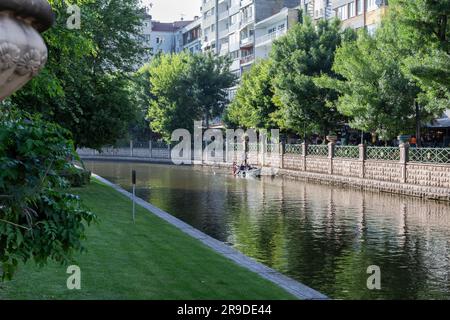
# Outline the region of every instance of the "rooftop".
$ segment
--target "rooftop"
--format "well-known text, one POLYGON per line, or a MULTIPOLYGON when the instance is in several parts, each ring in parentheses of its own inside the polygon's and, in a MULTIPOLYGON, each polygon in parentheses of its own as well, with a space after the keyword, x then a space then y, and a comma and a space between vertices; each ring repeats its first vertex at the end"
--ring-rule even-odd
POLYGON ((166 23, 165 22, 153 21, 152 24, 152 31, 167 32, 174 32, 180 29, 193 22, 193 20, 190 20, 186 21, 178 21, 166 23))

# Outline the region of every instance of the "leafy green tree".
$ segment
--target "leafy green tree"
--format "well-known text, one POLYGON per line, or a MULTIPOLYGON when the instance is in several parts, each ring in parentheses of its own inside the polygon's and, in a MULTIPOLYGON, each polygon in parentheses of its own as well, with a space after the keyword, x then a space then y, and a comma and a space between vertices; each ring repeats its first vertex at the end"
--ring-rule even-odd
POLYGON ((444 64, 448 56, 443 50, 446 46, 444 39, 441 25, 445 19, 439 16, 438 11, 444 8, 435 1, 421 0, 410 1, 394 0, 391 4, 389 13, 374 36, 370 36, 364 31, 360 32, 358 40, 345 42, 337 51, 333 70, 342 77, 344 81, 324 76, 315 82, 320 86, 337 90, 341 95, 335 105, 340 112, 349 117, 352 127, 377 134, 382 140, 391 140, 399 134, 413 134, 418 126, 441 114, 448 102, 448 92, 446 88, 449 68, 444 64), (417 107, 418 102, 422 103, 422 109, 417 107), (436 55, 436 50, 441 53, 436 55))
POLYGON ((188 81, 188 61, 189 57, 185 52, 177 55, 161 55, 154 58, 150 64, 150 83, 151 93, 155 98, 151 100, 148 114, 151 130, 160 134, 167 140, 169 140, 173 131, 179 128, 183 128, 188 129, 192 127, 194 120, 201 119, 202 114, 195 108, 191 85, 188 81))
POLYGON ((269 129, 275 127, 275 122, 272 118, 272 114, 276 111, 276 106, 274 102, 274 89, 272 83, 272 68, 270 59, 257 61, 248 72, 244 74, 235 98, 231 104, 226 110, 225 116, 225 120, 229 125, 247 128, 262 128, 269 129))
POLYGON ((145 11, 141 6, 141 0, 96 0, 88 2, 82 10, 86 11, 86 15, 87 23, 83 24, 83 28, 88 28, 87 32, 91 32, 93 36, 93 40, 96 45, 98 54, 94 56, 91 64, 96 72, 112 73, 120 70, 120 72, 133 72, 140 63, 143 56, 143 51, 142 42, 138 40, 141 33, 142 25, 142 19, 145 11))
POLYGON ((404 44, 412 45, 423 50, 434 49, 441 49, 450 55, 450 0, 389 0, 391 14, 389 18, 395 18, 399 29, 400 39, 404 44))
POLYGON ((390 2, 392 8, 388 23, 392 24, 396 22, 399 32, 399 46, 406 47, 411 49, 411 53, 405 60, 405 71, 420 87, 422 91, 418 98, 426 111, 440 111, 448 107, 448 102, 450 98, 450 0, 444 0, 437 1, 431 0, 416 0, 412 1, 400 0, 394 0, 390 2))
POLYGON ((140 43, 136 40, 142 12, 137 5, 138 1, 101 0, 97 1, 83 0, 72 1, 72 3, 79 5, 82 13, 81 30, 69 30, 66 25, 67 16, 65 2, 53 0, 51 4, 57 18, 56 25, 44 34, 49 50, 49 59, 45 69, 24 88, 13 96, 12 101, 18 107, 29 112, 42 114, 46 120, 57 122, 72 132, 77 147, 85 147, 100 148, 107 144, 112 144, 126 133, 130 121, 134 118, 135 112, 133 100, 129 96, 128 71, 135 67, 139 57, 140 43))
POLYGON ((128 139, 136 139, 140 141, 145 141, 155 135, 150 128, 150 123, 148 117, 148 110, 152 100, 155 98, 151 93, 150 78, 150 65, 146 64, 137 71, 133 76, 132 81, 130 81, 130 90, 129 90, 135 105, 137 114, 136 119, 132 121, 129 127, 129 135, 128 139))
POLYGON ((313 80, 325 73, 333 78, 337 76, 332 70, 335 51, 345 38, 354 36, 351 31, 341 31, 341 24, 336 20, 329 21, 321 20, 315 25, 309 17, 304 17, 303 22, 298 24, 288 31, 287 35, 281 38, 274 43, 271 55, 273 62, 275 95, 278 108, 274 115, 280 127, 299 133, 308 133, 315 132, 325 134, 341 122, 342 117, 328 101, 334 101, 338 97, 337 90, 319 87, 313 80))
POLYGON ((39 265, 43 265, 49 260, 65 263, 71 262, 74 253, 84 249, 81 241, 85 238, 85 226, 95 220, 95 215, 85 209, 78 197, 67 192, 68 182, 60 176, 60 172, 73 169, 73 165, 67 160, 75 156, 74 148, 69 132, 55 124, 44 121, 39 117, 24 115, 8 108, 6 112, 0 112, 0 279, 11 279, 20 262, 33 260, 39 265))
POLYGON ((228 57, 222 56, 216 56, 210 52, 206 54, 198 54, 189 56, 188 63, 189 68, 187 81, 191 84, 191 92, 193 96, 196 107, 202 114, 205 122, 205 126, 209 127, 210 120, 223 114, 224 109, 228 102, 228 94, 226 89, 232 87, 236 79, 235 75, 229 71, 230 65, 230 61, 228 57))
POLYGON ((383 140, 389 140, 395 137, 400 133, 410 133, 414 131, 415 125, 415 111, 414 102, 419 89, 402 73, 400 64, 402 53, 389 45, 386 40, 386 43, 379 32, 374 39, 365 32, 361 32, 357 41, 344 43, 337 51, 334 67, 334 71, 341 75, 345 80, 339 80, 335 78, 322 78, 323 81, 316 81, 317 84, 339 91, 341 95, 335 104, 339 112, 349 117, 351 127, 376 134, 383 140))
POLYGON ((173 130, 181 128, 192 131, 194 121, 203 119, 207 125, 211 118, 221 115, 227 100, 226 88, 233 86, 234 75, 230 73, 228 59, 210 54, 206 55, 201 54, 195 55, 183 52, 178 54, 156 56, 150 64, 149 72, 150 76, 150 87, 152 98, 148 114, 151 130, 160 134, 168 141, 173 130))

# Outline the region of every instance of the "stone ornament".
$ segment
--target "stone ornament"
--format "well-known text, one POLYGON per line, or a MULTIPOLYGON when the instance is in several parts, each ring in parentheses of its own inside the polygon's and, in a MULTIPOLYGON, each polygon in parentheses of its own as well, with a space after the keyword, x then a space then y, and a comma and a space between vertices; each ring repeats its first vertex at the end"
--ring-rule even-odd
POLYGON ((1 0, 0 5, 0 101, 1 101, 23 86, 35 76, 36 76, 46 63, 48 53, 47 48, 39 32, 44 31, 50 27, 54 19, 50 6, 46 0, 1 0))

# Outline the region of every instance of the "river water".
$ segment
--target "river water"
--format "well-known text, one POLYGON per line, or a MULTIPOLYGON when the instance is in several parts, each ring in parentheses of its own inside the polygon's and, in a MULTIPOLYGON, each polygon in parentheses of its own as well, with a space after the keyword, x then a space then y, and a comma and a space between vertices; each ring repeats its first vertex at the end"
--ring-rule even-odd
POLYGON ((137 170, 137 195, 207 234, 232 246, 249 256, 333 298, 340 299, 450 299, 450 205, 408 197, 327 186, 282 178, 240 179, 212 168, 199 168, 137 163, 85 161, 85 167, 130 191, 130 175, 132 169, 137 170), (378 266, 380 270, 381 289, 368 290, 368 266, 378 266))

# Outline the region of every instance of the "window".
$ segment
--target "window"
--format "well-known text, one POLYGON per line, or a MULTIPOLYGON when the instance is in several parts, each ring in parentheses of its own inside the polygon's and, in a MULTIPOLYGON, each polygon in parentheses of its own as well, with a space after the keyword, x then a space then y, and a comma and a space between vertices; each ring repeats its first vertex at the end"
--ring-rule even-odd
POLYGON ((366 0, 366 11, 372 11, 376 9, 377 9, 377 7, 376 0, 366 0))
POLYGON ((253 7, 251 6, 249 6, 241 10, 241 11, 242 20, 244 23, 252 19, 253 15, 253 7))
POLYGON ((235 14, 230 17, 230 21, 231 25, 233 25, 239 22, 239 14, 235 14))
POLYGON ((278 26, 278 30, 284 30, 285 28, 285 24, 284 23, 278 26))
POLYGON ((269 29, 268 30, 268 34, 272 34, 272 33, 276 32, 276 27, 274 27, 269 29))
POLYGON ((240 54, 239 50, 231 52, 229 54, 231 60, 235 60, 240 58, 240 54))
POLYGON ((356 0, 356 11, 357 15, 361 15, 363 12, 363 0, 356 0))
POLYGON ((229 36, 229 41, 230 45, 235 45, 239 43, 239 33, 234 33, 229 36))
POLYGON ((355 2, 351 2, 350 4, 349 2, 349 16, 350 18, 355 16, 356 15, 355 12, 355 2))
POLYGON ((340 7, 337 9, 337 15, 340 20, 346 20, 348 17, 348 7, 349 6, 345 5, 340 7))
POLYGON ((161 44, 163 41, 162 42, 163 39, 159 37, 156 37, 156 42, 157 44, 161 44))

